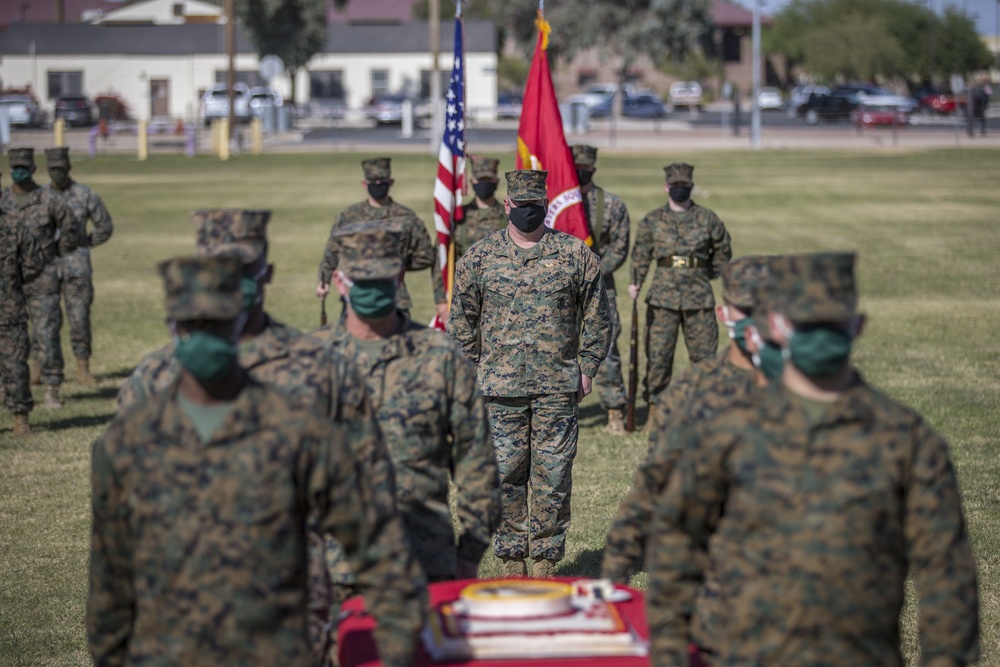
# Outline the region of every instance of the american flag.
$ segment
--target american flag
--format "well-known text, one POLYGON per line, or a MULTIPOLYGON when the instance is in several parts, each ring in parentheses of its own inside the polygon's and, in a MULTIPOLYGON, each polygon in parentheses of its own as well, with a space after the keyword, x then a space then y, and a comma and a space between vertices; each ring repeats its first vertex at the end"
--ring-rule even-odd
POLYGON ((461 205, 465 176, 465 113, 464 54, 462 18, 458 16, 455 21, 454 60, 449 88, 446 97, 446 110, 443 140, 440 148, 437 174, 434 190, 435 208, 434 217, 438 240, 439 260, 446 289, 450 295, 452 275, 449 264, 449 244, 455 222, 463 217, 461 205))

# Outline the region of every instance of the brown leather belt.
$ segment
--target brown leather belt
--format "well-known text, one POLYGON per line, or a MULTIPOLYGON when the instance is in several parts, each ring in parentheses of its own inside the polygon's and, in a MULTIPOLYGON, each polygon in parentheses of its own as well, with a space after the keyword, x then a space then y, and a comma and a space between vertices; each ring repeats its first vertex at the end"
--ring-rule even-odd
POLYGON ((681 256, 676 255, 659 259, 657 261, 658 266, 669 268, 705 268, 707 265, 707 261, 697 256, 681 256))

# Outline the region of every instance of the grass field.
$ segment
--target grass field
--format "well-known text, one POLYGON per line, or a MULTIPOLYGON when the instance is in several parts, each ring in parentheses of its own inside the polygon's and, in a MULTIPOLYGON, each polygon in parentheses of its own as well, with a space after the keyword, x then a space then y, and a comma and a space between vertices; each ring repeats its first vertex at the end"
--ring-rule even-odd
MULTIPOLYGON (((635 220, 664 202, 661 165, 672 160, 696 163, 697 201, 717 211, 730 230, 736 255, 853 248, 859 252, 858 272, 862 307, 869 315, 866 333, 856 349, 855 363, 871 383, 921 412, 950 441, 980 572, 983 666, 1000 667, 1000 312, 999 152, 946 150, 906 152, 757 152, 651 155, 601 153, 596 182, 623 197, 635 220)), ((12 418, 4 412, 0 422, 0 666, 88 665, 83 626, 89 535, 89 445, 111 418, 118 384, 143 355, 166 342, 161 284, 154 269, 157 261, 194 250, 191 210, 208 207, 268 208, 274 210, 270 231, 276 273, 266 301, 273 316, 306 330, 318 325, 318 303, 312 292, 324 242, 334 213, 363 197, 359 161, 366 155, 308 155, 249 156, 223 164, 208 158, 157 157, 143 164, 127 158, 77 159, 73 175, 101 193, 115 219, 115 237, 93 253, 96 290, 93 368, 100 386, 87 390, 70 379, 63 387, 65 406, 60 412, 37 409, 32 415, 35 436, 15 441, 10 434, 12 418)), ((560 574, 596 575, 607 528, 646 445, 639 434, 613 438, 603 432, 604 418, 593 396, 582 406, 580 446, 575 472, 573 524, 560 574)), ((412 207, 430 224, 434 157, 403 154, 393 159, 395 199, 412 207)), ((428 321, 433 313, 427 272, 408 277, 417 321, 428 321)), ((904 617, 903 630, 910 662, 916 658, 912 604, 904 617)), ((488 556, 481 573, 499 574, 498 564, 488 556)), ((502 168, 511 168, 513 155, 502 155, 502 168)), ((627 284, 627 265, 620 270, 619 285, 627 284)), ((620 298, 623 322, 630 305, 620 298)), ((627 334, 620 344, 627 360, 627 334)), ((66 337, 63 349, 73 363, 66 337)), ((633 582, 645 586, 642 573, 633 582)))

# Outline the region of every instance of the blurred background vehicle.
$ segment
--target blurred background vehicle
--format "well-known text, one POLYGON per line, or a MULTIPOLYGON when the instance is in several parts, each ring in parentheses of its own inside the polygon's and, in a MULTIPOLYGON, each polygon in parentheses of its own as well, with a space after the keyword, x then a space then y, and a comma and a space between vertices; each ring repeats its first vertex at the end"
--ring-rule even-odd
MULTIPOLYGON (((214 120, 228 118, 229 110, 228 89, 225 84, 217 84, 205 92, 202 98, 202 119, 207 127, 214 120)), ((245 83, 236 82, 233 89, 234 96, 233 111, 235 122, 248 122, 251 116, 250 111, 250 89, 245 83)))
POLYGON ((68 126, 90 126, 94 124, 96 117, 91 101, 83 95, 64 95, 57 98, 54 107, 54 119, 63 119, 68 126))
POLYGON ((255 87, 250 89, 249 109, 251 117, 256 118, 261 118, 270 109, 283 106, 283 96, 279 91, 266 87, 255 87))
POLYGON ((402 124, 404 111, 403 106, 408 99, 411 103, 414 123, 429 120, 432 116, 433 110, 429 100, 416 100, 399 93, 377 95, 363 110, 363 115, 374 121, 376 125, 389 125, 402 124))
POLYGON ((522 111, 522 107, 523 99, 521 95, 515 92, 505 91, 498 94, 497 109, 497 119, 519 119, 522 111))
MULTIPOLYGON (((640 118, 663 118, 667 116, 668 110, 659 95, 652 91, 647 90, 623 97, 622 110, 623 117, 640 118)), ((613 95, 590 109, 590 118, 605 118, 610 116, 614 100, 618 99, 618 95, 613 95)))
POLYGON ((882 87, 872 84, 859 83, 839 85, 833 88, 831 94, 855 97, 865 104, 877 106, 888 105, 909 113, 916 109, 917 104, 911 97, 895 94, 882 87))
MULTIPOLYGON (((583 103, 590 109, 607 102, 619 87, 617 83, 597 83, 589 85, 585 92, 569 96, 563 100, 563 105, 571 105, 575 103, 583 103)), ((633 96, 638 92, 632 83, 624 83, 621 87, 624 92, 627 96, 633 96)))
POLYGON ((43 127, 47 120, 47 113, 27 94, 1 94, 0 99, 0 105, 6 109, 9 122, 11 126, 32 127, 43 127))
POLYGON ((946 115, 950 115, 958 111, 964 114, 967 104, 967 96, 958 96, 949 92, 939 91, 936 92, 928 92, 920 96, 917 102, 919 111, 927 115, 935 114, 946 115))
POLYGON ((882 126, 906 126, 909 122, 909 117, 907 113, 891 105, 870 105, 862 103, 853 111, 852 118, 855 125, 866 128, 882 126))
POLYGON ((851 120, 853 113, 861 103, 858 98, 851 96, 834 94, 824 95, 812 93, 807 102, 799 107, 799 112, 805 119, 808 124, 815 125, 821 120, 826 121, 844 121, 851 120))
POLYGON ((689 107, 700 107, 702 104, 702 88, 697 81, 678 81, 671 84, 668 93, 668 103, 674 107, 684 106, 689 107))
POLYGON ((807 102, 812 94, 825 95, 829 95, 831 91, 829 87, 820 85, 807 84, 809 85, 797 85, 791 89, 788 102, 785 108, 787 117, 794 118, 802 115, 801 110, 802 106, 807 102))
POLYGON ((780 109, 784 106, 781 91, 775 87, 760 87, 757 93, 757 104, 759 108, 763 110, 770 109, 780 109))

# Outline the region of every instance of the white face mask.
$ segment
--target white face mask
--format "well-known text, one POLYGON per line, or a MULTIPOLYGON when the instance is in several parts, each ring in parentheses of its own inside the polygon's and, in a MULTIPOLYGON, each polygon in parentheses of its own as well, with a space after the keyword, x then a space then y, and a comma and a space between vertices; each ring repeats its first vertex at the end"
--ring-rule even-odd
POLYGON ((764 342, 756 327, 747 327, 747 333, 754 345, 757 351, 752 354, 751 357, 752 362, 755 368, 760 369, 761 367, 761 360, 759 352, 764 346, 764 342))
POLYGON ((735 328, 736 322, 732 319, 729 307, 727 306, 722 306, 723 324, 726 328, 730 340, 736 340, 735 328))

